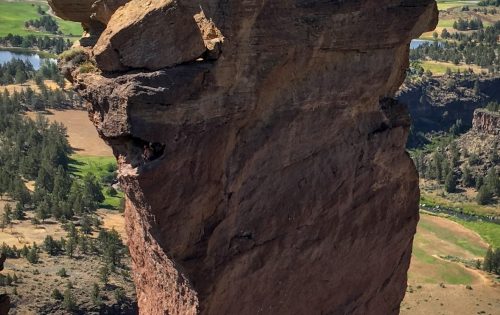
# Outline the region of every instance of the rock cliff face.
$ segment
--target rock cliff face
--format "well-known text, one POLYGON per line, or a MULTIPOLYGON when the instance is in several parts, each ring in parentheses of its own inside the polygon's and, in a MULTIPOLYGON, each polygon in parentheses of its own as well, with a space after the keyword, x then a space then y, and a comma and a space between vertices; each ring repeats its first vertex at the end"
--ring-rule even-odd
POLYGON ((96 46, 85 50, 92 60, 106 54, 108 62, 95 61, 102 72, 74 65, 71 76, 76 89, 89 101, 90 116, 101 136, 112 146, 120 166, 120 179, 127 195, 126 209, 127 227, 141 314, 397 314, 406 288, 406 277, 418 215, 418 179, 413 164, 404 149, 410 123, 406 108, 391 98, 404 79, 410 40, 437 24, 437 12, 434 0, 354 0, 350 1, 286 0, 210 0, 201 2, 151 0, 130 2, 112 15, 96 46), (169 50, 176 50, 177 58, 157 60, 169 50), (144 48, 139 33, 149 38, 144 48), (191 31, 197 25, 200 33, 191 31))
POLYGON ((500 113, 496 112, 492 112, 484 109, 478 109, 474 112, 473 125, 473 129, 478 132, 495 136, 500 136, 500 113))

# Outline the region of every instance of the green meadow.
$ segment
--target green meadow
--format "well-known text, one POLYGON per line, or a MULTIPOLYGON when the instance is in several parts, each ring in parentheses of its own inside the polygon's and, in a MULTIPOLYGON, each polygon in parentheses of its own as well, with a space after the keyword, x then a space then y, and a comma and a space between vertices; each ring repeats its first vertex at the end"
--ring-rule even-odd
MULTIPOLYGON (((31 30, 25 28, 25 21, 37 19, 41 16, 37 12, 37 5, 41 5, 44 10, 48 12, 49 8, 45 1, 40 2, 26 1, 10 1, 0 0, 0 36, 3 37, 9 34, 25 36, 26 35, 46 36, 56 36, 53 34, 31 30)), ((56 17, 58 23, 61 30, 65 37, 70 38, 77 38, 81 36, 82 32, 82 26, 78 23, 66 21, 56 17)))
MULTIPOLYGON (((72 160, 70 166, 74 175, 81 178, 88 174, 92 174, 102 181, 106 176, 111 176, 116 168, 117 163, 115 157, 98 157, 88 156, 74 155, 70 157, 72 160)), ((103 208, 119 210, 122 205, 123 193, 120 192, 115 196, 110 195, 108 188, 104 187, 103 192, 105 199, 101 206, 103 208)))

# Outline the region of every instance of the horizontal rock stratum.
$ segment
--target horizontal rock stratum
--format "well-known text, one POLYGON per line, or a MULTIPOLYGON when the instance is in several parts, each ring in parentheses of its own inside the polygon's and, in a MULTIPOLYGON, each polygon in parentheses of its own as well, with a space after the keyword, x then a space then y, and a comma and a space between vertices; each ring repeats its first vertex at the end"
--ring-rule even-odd
MULTIPOLYGON (((102 137, 112 146, 120 165, 120 181, 127 194, 126 209, 127 230, 141 314, 208 314, 212 315, 297 314, 397 314, 406 288, 407 273, 418 216, 418 175, 404 147, 410 124, 406 107, 391 98, 402 82, 408 65, 409 41, 437 24, 437 9, 434 0, 357 0, 345 1, 282 0, 132 1, 119 8, 110 18, 95 47, 85 48, 85 64, 64 60, 76 89, 89 101, 90 117, 102 137), (92 72, 89 63, 97 65, 92 72)), ((55 11, 63 16, 73 8, 62 5, 55 11)))

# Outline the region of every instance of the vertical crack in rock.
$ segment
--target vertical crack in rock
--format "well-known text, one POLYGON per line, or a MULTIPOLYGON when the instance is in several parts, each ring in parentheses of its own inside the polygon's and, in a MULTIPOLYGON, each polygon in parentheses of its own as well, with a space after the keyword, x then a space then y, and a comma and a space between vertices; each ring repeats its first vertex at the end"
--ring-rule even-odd
POLYGON ((80 59, 97 64, 96 72, 81 72, 77 62, 63 62, 76 88, 89 103, 89 116, 100 134, 112 147, 119 162, 121 183, 126 192, 126 225, 141 314, 397 314, 405 291, 413 237, 418 222, 418 176, 405 148, 410 123, 406 107, 391 98, 405 77, 410 40, 437 25, 437 8, 434 0, 363 0, 341 1, 285 0, 206 0, 201 9, 198 1, 163 0, 91 1, 75 19, 73 1, 50 0, 57 15, 90 24, 97 20, 105 29, 94 31, 97 41, 83 49, 88 57, 80 59))

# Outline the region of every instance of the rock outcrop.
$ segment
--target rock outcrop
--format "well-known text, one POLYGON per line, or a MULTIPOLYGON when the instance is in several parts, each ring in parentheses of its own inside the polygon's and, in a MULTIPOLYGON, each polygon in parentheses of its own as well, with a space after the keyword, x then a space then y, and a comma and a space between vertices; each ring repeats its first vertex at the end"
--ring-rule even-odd
POLYGON ((485 109, 477 109, 474 113, 473 121, 472 123, 474 131, 481 133, 496 136, 500 135, 500 112, 492 112, 485 109))
MULTIPOLYGON (((6 294, 0 294, 0 315, 8 315, 10 308, 10 297, 6 294)), ((0 257, 0 271, 3 271, 4 267, 5 259, 6 261, 6 257, 3 253, 0 257)))
MULTIPOLYGON (((418 219, 418 180, 416 170, 404 148, 410 124, 406 108, 391 98, 405 78, 410 40, 437 24, 437 10, 434 0, 355 0, 351 1, 273 0, 226 1, 217 0, 199 1, 173 1, 179 13, 165 11, 143 16, 145 5, 129 3, 114 13, 98 41, 108 43, 119 51, 105 63, 97 61, 100 71, 90 72, 75 66, 71 74, 75 87, 89 102, 90 117, 102 137, 112 146, 119 163, 120 181, 127 194, 126 210, 127 230, 141 314, 397 314, 405 291, 413 237, 418 219), (178 61, 152 60, 154 67, 144 62, 144 55, 160 56, 179 43, 181 33, 187 39, 178 61), (197 23, 206 50, 200 57, 191 50, 192 26, 189 16, 197 23), (161 41, 144 44, 135 32, 162 35, 161 41), (133 29, 114 46, 111 34, 119 36, 122 24, 133 29), (124 21, 119 15, 134 17, 134 21, 124 21)), ((103 53, 99 45, 86 51, 92 60, 103 53)), ((145 1, 155 6, 167 1, 145 1)))

